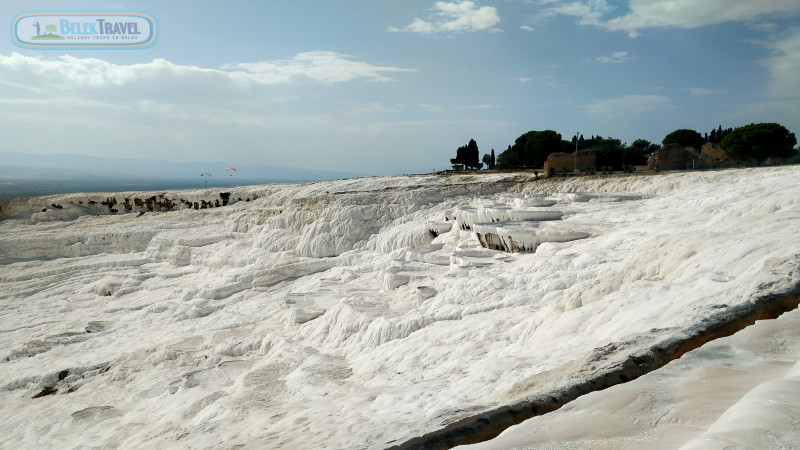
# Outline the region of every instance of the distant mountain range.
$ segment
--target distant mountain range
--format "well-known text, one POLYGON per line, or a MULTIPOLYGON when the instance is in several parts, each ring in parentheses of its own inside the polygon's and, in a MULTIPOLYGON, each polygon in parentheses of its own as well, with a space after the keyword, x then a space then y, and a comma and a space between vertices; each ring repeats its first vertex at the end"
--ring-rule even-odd
POLYGON ((219 162, 178 162, 125 158, 106 158, 69 154, 39 155, 0 151, 0 201, 14 198, 71 192, 92 192, 134 190, 154 190, 172 188, 182 188, 318 181, 365 176, 361 174, 348 172, 312 170, 293 167, 255 164, 235 164, 219 162), (225 171, 229 167, 234 167, 237 171, 225 171), (210 173, 211 177, 200 175, 204 173, 210 173))

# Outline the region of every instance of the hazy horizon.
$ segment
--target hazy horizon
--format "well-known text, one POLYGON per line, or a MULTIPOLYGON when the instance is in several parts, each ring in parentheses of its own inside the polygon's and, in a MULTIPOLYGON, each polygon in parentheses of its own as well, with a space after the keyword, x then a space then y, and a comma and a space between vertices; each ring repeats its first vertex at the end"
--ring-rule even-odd
POLYGON ((314 170, 282 166, 256 165, 241 165, 231 168, 222 163, 195 161, 182 163, 132 158, 102 158, 79 155, 27 155, 20 153, 0 151, 0 201, 54 194, 81 192, 111 192, 131 190, 183 189, 281 183, 322 181, 344 178, 360 177, 365 175, 351 172, 314 170))

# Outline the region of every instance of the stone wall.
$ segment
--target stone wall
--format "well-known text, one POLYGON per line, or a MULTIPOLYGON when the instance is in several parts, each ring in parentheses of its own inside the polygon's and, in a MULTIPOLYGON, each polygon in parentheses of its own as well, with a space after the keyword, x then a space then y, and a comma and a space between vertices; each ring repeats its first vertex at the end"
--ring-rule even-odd
POLYGON ((716 161, 721 162, 725 160, 726 158, 723 151, 719 146, 720 145, 710 142, 708 142, 703 145, 701 149, 701 153, 707 154, 716 161))
MULTIPOLYGON (((550 172, 550 168, 554 169, 555 173, 559 173, 563 167, 566 167, 568 172, 572 172, 575 167, 576 163, 575 153, 568 153, 558 152, 550 154, 544 164, 544 171, 547 176, 550 172)), ((596 155, 594 150, 588 149, 578 151, 577 160, 577 168, 582 171, 584 171, 589 167, 596 167, 596 155)))
POLYGON ((709 154, 699 152, 692 147, 683 147, 678 144, 666 144, 652 155, 648 162, 648 169, 655 170, 657 165, 658 170, 684 170, 693 168, 697 169, 714 167, 714 158, 709 154))

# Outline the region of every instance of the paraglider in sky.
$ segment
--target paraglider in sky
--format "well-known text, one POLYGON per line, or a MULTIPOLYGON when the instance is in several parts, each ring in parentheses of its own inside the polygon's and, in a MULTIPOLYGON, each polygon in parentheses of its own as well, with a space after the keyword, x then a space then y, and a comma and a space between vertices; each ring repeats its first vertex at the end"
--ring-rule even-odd
MULTIPOLYGON (((208 176, 206 177, 211 177, 213 176, 209 173, 205 172, 206 173, 201 173, 200 177, 208 176)), ((204 182, 207 183, 207 180, 204 182)))
MULTIPOLYGON (((226 172, 231 171, 238 172, 237 169, 230 167, 225 169, 226 172)), ((231 176, 234 174, 230 173, 229 176, 231 176)))

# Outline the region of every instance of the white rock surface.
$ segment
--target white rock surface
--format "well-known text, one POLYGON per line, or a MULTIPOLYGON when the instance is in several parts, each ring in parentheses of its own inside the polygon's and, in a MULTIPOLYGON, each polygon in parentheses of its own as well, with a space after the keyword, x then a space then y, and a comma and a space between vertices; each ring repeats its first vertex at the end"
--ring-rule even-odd
POLYGON ((656 371, 630 382, 587 395, 550 414, 532 418, 505 431, 495 439, 478 444, 455 447, 462 450, 509 449, 568 449, 587 448, 604 450, 621 449, 711 449, 742 448, 751 449, 796 448, 800 438, 800 426, 797 419, 800 415, 800 354, 800 310, 794 310, 775 320, 760 321, 734 335, 711 342, 656 371))
MULTIPOLYGON (((208 190, 150 193, 58 195, 4 205, 0 232, 0 433, 7 448, 90 447, 139 448, 220 448, 246 444, 255 448, 384 448, 437 429, 459 419, 586 376, 588 361, 600 367, 670 336, 717 311, 796 284, 800 249, 800 167, 786 167, 644 176, 541 180, 517 174, 385 177, 302 184, 231 188, 232 204, 222 207, 108 213, 110 208, 86 202, 157 194, 192 202, 219 198, 219 192, 208 190), (479 211, 469 227, 487 218, 532 222, 515 211, 550 208, 566 213, 560 219, 535 224, 544 233, 588 233, 588 238, 567 242, 541 242, 535 252, 508 253, 482 248, 475 231, 441 225, 434 237, 429 224, 458 220, 458 211, 479 211), (40 212, 56 202, 58 212, 40 212), (598 348, 613 349, 598 357, 598 348)), ((792 434, 789 422, 777 420, 794 410, 763 407, 776 420, 754 424, 753 433, 792 434)), ((734 412, 704 422, 702 433, 723 434, 740 426, 743 414, 734 412)), ((791 376, 743 400, 749 406, 794 390, 791 376)))

